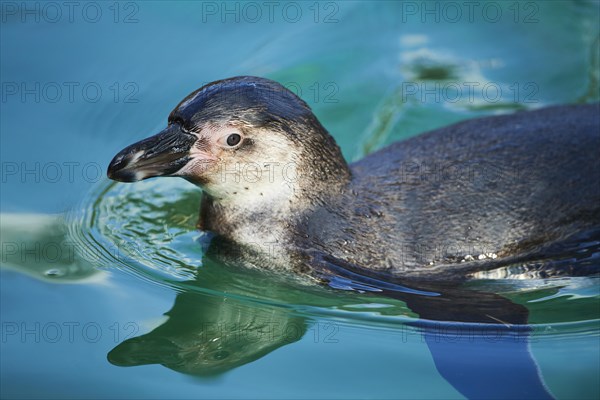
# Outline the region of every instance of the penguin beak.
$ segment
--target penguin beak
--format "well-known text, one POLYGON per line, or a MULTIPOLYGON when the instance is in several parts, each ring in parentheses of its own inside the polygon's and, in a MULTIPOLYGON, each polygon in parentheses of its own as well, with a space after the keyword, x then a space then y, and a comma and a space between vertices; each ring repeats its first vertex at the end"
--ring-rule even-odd
POLYGON ((189 152, 197 137, 182 130, 179 124, 171 124, 158 134, 126 147, 115 156, 108 167, 107 174, 110 179, 122 182, 134 182, 153 177, 174 175, 189 162, 190 158, 189 152))

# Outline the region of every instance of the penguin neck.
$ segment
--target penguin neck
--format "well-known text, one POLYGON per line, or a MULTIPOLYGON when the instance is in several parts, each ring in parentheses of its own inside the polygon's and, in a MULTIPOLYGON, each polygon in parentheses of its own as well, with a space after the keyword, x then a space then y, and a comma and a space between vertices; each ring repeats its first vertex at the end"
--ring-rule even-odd
POLYGON ((199 229, 210 231, 227 239, 241 244, 272 250, 272 246, 287 246, 297 241, 300 233, 298 227, 302 220, 308 218, 314 210, 320 207, 334 206, 351 183, 351 172, 334 142, 332 147, 325 151, 320 147, 318 152, 309 151, 302 155, 302 161, 297 164, 296 175, 281 185, 269 189, 265 187, 248 185, 248 190, 229 197, 217 197, 206 191, 203 194, 198 225, 199 229))
POLYGON ((290 204, 275 204, 271 206, 266 202, 258 203, 254 202, 224 201, 213 197, 205 192, 202 199, 200 210, 200 217, 198 227, 203 230, 212 232, 230 241, 268 253, 273 246, 279 246, 287 244, 290 239, 290 234, 293 229, 294 206, 290 204))
POLYGON ((297 228, 302 221, 311 216, 312 212, 320 207, 336 206, 338 198, 345 190, 341 185, 334 188, 330 188, 332 192, 315 194, 314 190, 306 191, 301 190, 295 191, 288 197, 272 199, 242 197, 234 201, 230 200, 216 199, 204 191, 200 208, 200 215, 198 227, 203 230, 210 231, 227 239, 244 244, 256 244, 267 245, 276 243, 281 244, 292 242, 296 240, 294 236, 299 233, 297 228))

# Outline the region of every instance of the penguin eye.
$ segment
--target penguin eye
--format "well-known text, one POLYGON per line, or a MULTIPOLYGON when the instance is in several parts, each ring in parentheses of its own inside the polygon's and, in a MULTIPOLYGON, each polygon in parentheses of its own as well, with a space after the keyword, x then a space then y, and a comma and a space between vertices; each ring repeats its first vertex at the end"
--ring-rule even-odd
POLYGON ((232 134, 231 134, 227 137, 226 142, 228 146, 233 147, 240 143, 241 139, 241 137, 239 134, 235 133, 234 133, 232 134))
POLYGON ((221 134, 217 141, 218 145, 224 148, 233 150, 240 146, 244 138, 243 134, 233 128, 232 130, 227 130, 221 134))

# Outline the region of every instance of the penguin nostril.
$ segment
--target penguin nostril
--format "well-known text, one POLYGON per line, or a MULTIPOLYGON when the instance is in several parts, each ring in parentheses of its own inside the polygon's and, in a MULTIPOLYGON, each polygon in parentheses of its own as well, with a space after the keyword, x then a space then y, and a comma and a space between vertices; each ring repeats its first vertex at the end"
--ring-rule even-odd
POLYGON ((117 159, 115 164, 123 168, 130 164, 133 157, 134 156, 130 153, 126 154, 124 154, 120 157, 117 159))
POLYGON ((136 162, 140 157, 140 152, 133 153, 129 152, 128 153, 118 154, 111 163, 110 167, 112 171, 121 170, 127 168, 131 164, 136 162))
POLYGON ((188 133, 189 135, 190 128, 189 124, 184 121, 181 117, 176 117, 172 119, 172 123, 174 123, 180 126, 180 128, 184 133, 188 133))

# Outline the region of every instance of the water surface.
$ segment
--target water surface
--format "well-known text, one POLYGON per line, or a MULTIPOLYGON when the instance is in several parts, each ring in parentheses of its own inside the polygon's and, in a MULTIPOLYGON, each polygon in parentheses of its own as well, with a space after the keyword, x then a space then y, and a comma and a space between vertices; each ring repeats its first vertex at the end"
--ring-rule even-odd
MULTIPOLYGON (((473 293, 491 293, 508 311, 526 311, 528 325, 479 323, 475 311, 443 314, 473 317, 458 324, 421 315, 399 298, 307 285, 294 277, 223 265, 206 253, 209 237, 195 228, 201 191, 183 180, 152 180, 128 185, 111 183, 103 175, 109 160, 122 147, 158 131, 177 102, 205 82, 240 74, 261 75, 280 81, 303 97, 339 143, 347 159, 352 161, 388 144, 455 121, 555 104, 599 101, 598 70, 599 20, 598 2, 494 2, 503 12, 498 20, 478 9, 470 20, 465 12, 455 21, 450 9, 422 17, 419 3, 383 3, 325 2, 296 4, 302 17, 276 12, 270 20, 265 9, 257 20, 241 2, 238 17, 222 14, 222 3, 164 2, 118 3, 118 16, 112 3, 95 3, 102 11, 96 23, 76 12, 71 21, 65 8, 60 19, 37 3, 2 5, 1 46, 2 97, 1 298, 2 324, 1 389, 2 397, 62 397, 357 398, 462 398, 479 394, 499 398, 514 385, 530 388, 529 397, 598 398, 600 366, 600 298, 598 277, 551 278, 513 274, 509 280, 497 275, 475 281, 453 294, 453 304, 486 304, 473 293)), ((582 262, 598 264, 598 258, 588 257, 582 262)))

